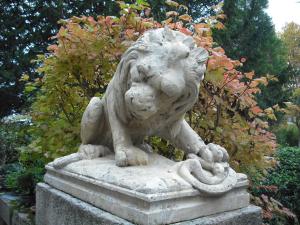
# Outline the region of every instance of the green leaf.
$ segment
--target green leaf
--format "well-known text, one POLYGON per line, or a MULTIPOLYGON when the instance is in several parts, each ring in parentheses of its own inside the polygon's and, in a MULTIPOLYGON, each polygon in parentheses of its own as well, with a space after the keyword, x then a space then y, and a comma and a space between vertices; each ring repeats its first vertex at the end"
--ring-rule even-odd
POLYGON ((219 69, 207 72, 205 76, 205 80, 212 82, 214 84, 218 84, 222 83, 224 79, 224 74, 223 76, 224 70, 221 68, 219 69))

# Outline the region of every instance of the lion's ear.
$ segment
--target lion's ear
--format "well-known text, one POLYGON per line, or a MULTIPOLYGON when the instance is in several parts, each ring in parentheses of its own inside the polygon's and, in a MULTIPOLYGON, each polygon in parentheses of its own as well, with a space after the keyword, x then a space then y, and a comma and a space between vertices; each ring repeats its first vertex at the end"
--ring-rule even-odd
POLYGON ((168 41, 172 41, 176 39, 175 35, 175 31, 174 33, 167 25, 164 27, 163 34, 164 38, 168 41))
POLYGON ((199 64, 207 63, 206 62, 209 56, 208 51, 203 48, 199 47, 194 49, 193 49, 190 54, 190 58, 191 56, 194 60, 195 58, 197 62, 199 64))
POLYGON ((185 37, 183 41, 182 40, 183 44, 184 44, 188 47, 190 48, 188 49, 194 49, 196 45, 193 38, 190 36, 186 36, 188 37, 185 37))

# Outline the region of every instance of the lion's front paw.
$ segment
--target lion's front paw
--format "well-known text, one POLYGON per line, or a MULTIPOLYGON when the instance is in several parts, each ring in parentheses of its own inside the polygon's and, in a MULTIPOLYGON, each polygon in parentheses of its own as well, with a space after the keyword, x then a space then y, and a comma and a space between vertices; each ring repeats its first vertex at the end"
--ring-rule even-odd
POLYGON ((219 174, 223 174, 228 165, 229 156, 226 150, 222 147, 216 144, 211 143, 207 145, 203 144, 197 146, 196 153, 189 154, 187 158, 197 159, 199 160, 203 168, 210 171, 215 175, 219 174))
POLYGON ((225 148, 224 148, 219 145, 213 143, 209 143, 207 146, 212 153, 214 160, 214 162, 228 162, 229 158, 229 156, 225 148))
POLYGON ((105 146, 99 145, 85 144, 87 145, 81 144, 79 148, 79 152, 81 155, 83 159, 93 159, 95 158, 104 156, 110 153, 110 150, 105 146))
POLYGON ((122 167, 126 166, 143 165, 147 165, 148 161, 148 157, 147 153, 146 153, 140 149, 134 146, 129 146, 131 147, 128 147, 120 149, 116 149, 115 155, 116 165, 122 167))

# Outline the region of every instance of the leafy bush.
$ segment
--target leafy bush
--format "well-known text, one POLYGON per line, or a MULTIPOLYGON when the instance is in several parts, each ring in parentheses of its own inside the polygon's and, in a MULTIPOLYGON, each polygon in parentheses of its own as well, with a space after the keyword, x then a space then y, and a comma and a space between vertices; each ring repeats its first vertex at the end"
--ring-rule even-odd
POLYGON ((300 134, 300 132, 296 124, 290 123, 292 124, 286 124, 282 125, 275 131, 278 142, 280 144, 283 146, 298 146, 298 141, 300 134))
POLYGON ((276 154, 276 158, 278 159, 279 163, 275 170, 271 171, 267 178, 267 184, 270 184, 278 186, 278 191, 275 196, 277 200, 278 199, 286 206, 294 211, 299 217, 300 215, 300 155, 300 148, 294 147, 286 147, 278 150, 276 154))
MULTIPOLYGON (((260 92, 259 85, 267 85, 268 81, 274 78, 270 76, 254 79, 254 72, 243 74, 236 69, 243 64, 227 57, 223 49, 217 46, 212 39, 211 27, 222 28, 222 24, 215 18, 225 18, 222 14, 212 18, 207 18, 202 23, 194 24, 190 16, 186 14, 180 15, 169 13, 169 18, 161 24, 150 18, 145 18, 146 14, 142 12, 148 7, 146 3, 139 4, 119 4, 122 9, 120 18, 99 16, 96 21, 93 17, 74 17, 65 21, 61 21, 62 27, 55 37, 57 44, 49 47, 50 53, 40 56, 37 62, 41 65, 38 70, 44 78, 26 83, 28 87, 41 86, 41 91, 32 107, 32 116, 34 125, 30 131, 34 139, 26 150, 32 158, 42 158, 46 161, 50 161, 57 157, 77 151, 80 140, 79 136, 81 116, 90 98, 94 96, 102 96, 116 68, 122 54, 127 48, 131 41, 135 40, 148 29, 167 25, 172 29, 177 30, 193 37, 197 45, 206 48, 210 54, 208 69, 205 80, 202 85, 199 100, 191 112, 187 113, 187 120, 206 142, 214 142, 227 148, 231 157, 232 166, 239 171, 251 171, 254 176, 257 169, 263 169, 268 165, 263 156, 273 153, 276 146, 275 136, 267 131, 268 125, 263 119, 268 118, 274 119, 273 108, 263 110, 257 105, 254 94, 260 92)), ((175 153, 175 159, 182 158, 178 151, 160 139, 154 138, 152 142, 165 155, 169 156, 175 153)), ((177 10, 187 9, 183 6, 170 1, 170 6, 177 10)))
POLYGON ((28 127, 30 122, 26 116, 16 115, 10 115, 12 116, 5 117, 0 120, 0 167, 4 165, 5 164, 16 162, 18 160, 19 152, 18 148, 29 143, 29 137, 26 131, 28 127))
POLYGON ((285 108, 281 109, 285 114, 286 120, 290 122, 288 122, 284 121, 275 132, 276 132, 277 137, 280 144, 290 146, 296 146, 300 147, 300 88, 296 88, 293 93, 292 97, 290 98, 291 102, 285 102, 285 108))
POLYGON ((1 162, 0 167, 0 187, 1 191, 12 191, 22 196, 19 203, 20 207, 27 206, 32 206, 34 203, 34 192, 36 183, 43 180, 44 169, 45 161, 34 159, 23 149, 30 143, 31 139, 27 131, 31 128, 31 118, 25 115, 13 114, 12 115, 2 118, 0 125, 0 158, 1 162))
POLYGON ((32 207, 35 203, 35 187, 38 182, 42 182, 45 171, 45 161, 39 160, 26 159, 26 161, 22 162, 22 157, 24 157, 24 153, 21 157, 21 161, 16 163, 4 165, 1 170, 0 173, 4 175, 4 179, 0 182, 0 186, 2 186, 3 191, 15 192, 19 196, 19 200, 16 205, 18 209, 22 209, 32 207))
POLYGON ((281 224, 286 224, 290 225, 295 224, 299 224, 297 219, 300 215, 300 185, 299 187, 300 179, 300 148, 294 147, 285 147, 278 150, 275 155, 276 159, 278 162, 277 166, 269 171, 264 181, 261 181, 252 187, 252 193, 255 197, 253 199, 254 203, 262 207, 264 211, 263 216, 265 220, 274 225, 281 224))
POLYGON ((44 167, 44 163, 40 162, 37 162, 36 164, 29 167, 25 167, 24 165, 20 164, 16 164, 13 169, 11 169, 7 172, 5 180, 5 187, 19 194, 24 195, 29 195, 33 196, 34 194, 35 187, 37 183, 42 181, 45 170, 44 167))

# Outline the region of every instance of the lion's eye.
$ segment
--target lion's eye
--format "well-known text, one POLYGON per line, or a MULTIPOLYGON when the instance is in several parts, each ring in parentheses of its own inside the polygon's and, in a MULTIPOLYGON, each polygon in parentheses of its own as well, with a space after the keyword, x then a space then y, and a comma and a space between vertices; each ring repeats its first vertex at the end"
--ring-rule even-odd
POLYGON ((150 79, 154 77, 154 74, 148 74, 144 76, 144 81, 146 82, 150 79))

